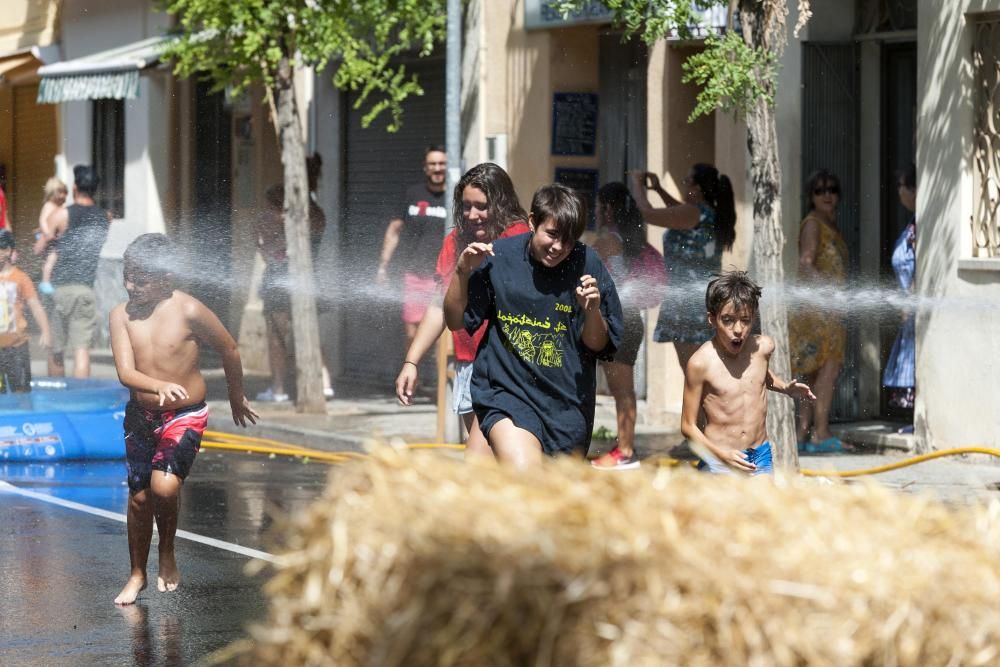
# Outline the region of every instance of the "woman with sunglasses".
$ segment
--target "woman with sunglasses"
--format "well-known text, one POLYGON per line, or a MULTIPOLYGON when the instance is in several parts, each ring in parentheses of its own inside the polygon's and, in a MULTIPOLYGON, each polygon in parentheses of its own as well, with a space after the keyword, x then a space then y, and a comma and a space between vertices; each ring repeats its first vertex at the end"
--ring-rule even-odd
MULTIPOLYGON (((829 414, 837 379, 843 362, 846 337, 846 330, 841 314, 811 302, 789 317, 790 354, 793 373, 811 386, 817 398, 813 403, 800 402, 797 423, 797 438, 800 451, 807 453, 826 453, 843 451, 843 444, 829 431, 829 414)), ((798 276, 800 283, 825 288, 844 286, 847 280, 848 252, 846 242, 837 227, 836 218, 841 186, 838 177, 824 168, 812 173, 807 182, 806 195, 810 209, 800 224, 798 276)))
POLYGON ((649 172, 630 172, 630 188, 645 222, 649 225, 667 228, 663 238, 663 255, 670 286, 661 305, 653 337, 656 342, 674 342, 682 371, 686 371, 687 362, 700 345, 711 339, 712 333, 707 320, 704 296, 705 286, 714 274, 721 272, 722 252, 731 248, 735 240, 736 217, 733 188, 729 178, 710 164, 695 163, 682 182, 684 192, 683 201, 676 200, 662 188, 656 175, 649 172), (666 207, 653 207, 648 200, 647 190, 656 191, 666 207))

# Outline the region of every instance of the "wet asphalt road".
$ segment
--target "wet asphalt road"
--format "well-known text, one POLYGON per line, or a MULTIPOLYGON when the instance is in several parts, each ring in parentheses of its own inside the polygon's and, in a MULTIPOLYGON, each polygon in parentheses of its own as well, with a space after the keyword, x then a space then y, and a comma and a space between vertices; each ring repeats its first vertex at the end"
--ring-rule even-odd
MULTIPOLYGON (((0 485, 0 665, 187 665, 245 636, 247 625, 264 619, 266 603, 261 589, 268 572, 249 577, 244 571, 250 557, 230 550, 242 547, 274 553, 283 516, 294 514, 321 494, 329 468, 322 464, 304 464, 293 459, 203 450, 182 491, 180 529, 229 543, 230 549, 178 538, 175 549, 183 583, 176 594, 155 591, 157 565, 155 533, 147 571, 151 583, 133 608, 118 608, 112 602, 128 576, 129 564, 124 522, 17 494, 0 485)), ((0 465, 0 480, 22 489, 124 516, 127 499, 123 461, 34 465, 0 465)))

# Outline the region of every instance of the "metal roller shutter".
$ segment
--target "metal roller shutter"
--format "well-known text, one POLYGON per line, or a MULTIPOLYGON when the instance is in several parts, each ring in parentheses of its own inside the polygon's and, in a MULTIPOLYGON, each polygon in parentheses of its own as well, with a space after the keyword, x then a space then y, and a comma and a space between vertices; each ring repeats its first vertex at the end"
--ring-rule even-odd
MULTIPOLYGON (((406 341, 401 318, 400 286, 393 284, 391 294, 380 295, 373 288, 384 232, 406 186, 421 181, 423 154, 427 145, 444 143, 444 59, 435 57, 409 62, 406 69, 416 74, 425 92, 423 96, 410 98, 406 101, 402 128, 395 134, 387 133, 385 118, 380 118, 367 129, 361 127, 362 112, 353 108, 355 95, 346 94, 346 128, 344 165, 344 213, 341 246, 343 282, 351 293, 340 294, 345 301, 343 323, 342 376, 389 389, 405 354, 406 341)), ((427 382, 432 379, 430 366, 420 373, 427 382)))
MULTIPOLYGON (((850 259, 849 280, 857 276, 860 248, 860 222, 858 189, 858 99, 857 50, 855 44, 805 43, 803 47, 802 82, 802 179, 818 168, 828 168, 839 177, 841 184, 840 202, 837 213, 837 224, 848 246, 850 259)), ((847 339, 843 368, 838 380, 830 416, 832 421, 856 420, 860 415, 858 391, 860 361, 859 322, 857 317, 847 317, 847 339)), ((798 233, 787 241, 797 247, 798 233)))

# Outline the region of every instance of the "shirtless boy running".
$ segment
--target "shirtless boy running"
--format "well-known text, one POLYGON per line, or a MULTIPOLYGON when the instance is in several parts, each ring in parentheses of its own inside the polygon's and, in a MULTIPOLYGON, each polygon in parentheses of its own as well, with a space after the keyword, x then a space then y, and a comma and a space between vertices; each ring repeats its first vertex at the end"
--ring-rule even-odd
POLYGON ((690 359, 686 372, 681 425, 683 433, 702 460, 699 468, 714 473, 730 473, 734 470, 753 475, 773 473, 771 449, 766 430, 767 390, 784 393, 794 398, 816 400, 810 388, 799 381, 785 382, 777 378, 769 368, 769 359, 775 348, 773 338, 751 334, 762 289, 743 271, 733 271, 718 276, 709 283, 706 298, 709 324, 715 329, 715 336, 699 348, 690 359), (703 431, 698 422, 700 409, 705 411, 706 423, 703 431))
POLYGON ((242 366, 237 344, 216 316, 199 300, 172 287, 178 256, 172 242, 163 234, 145 234, 133 241, 124 253, 124 284, 130 300, 115 307, 110 315, 112 349, 119 380, 132 392, 124 420, 126 457, 130 493, 127 520, 131 575, 114 602, 119 605, 131 605, 146 586, 146 567, 155 519, 159 534, 159 562, 158 591, 176 591, 180 580, 174 553, 179 491, 200 448, 202 434, 207 425, 206 385, 199 369, 199 348, 202 343, 216 350, 222 358, 234 423, 244 426, 258 418, 244 395, 242 366))

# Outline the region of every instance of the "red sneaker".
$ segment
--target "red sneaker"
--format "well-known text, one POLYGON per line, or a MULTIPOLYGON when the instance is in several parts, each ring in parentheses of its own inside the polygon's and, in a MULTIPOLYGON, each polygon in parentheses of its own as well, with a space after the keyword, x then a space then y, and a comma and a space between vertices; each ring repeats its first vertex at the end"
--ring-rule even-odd
POLYGON ((591 460, 591 464, 595 469, 604 470, 625 470, 636 469, 640 467, 640 462, 636 456, 634 451, 630 454, 626 454, 616 445, 612 450, 603 455, 591 460))

